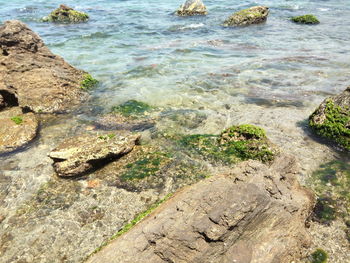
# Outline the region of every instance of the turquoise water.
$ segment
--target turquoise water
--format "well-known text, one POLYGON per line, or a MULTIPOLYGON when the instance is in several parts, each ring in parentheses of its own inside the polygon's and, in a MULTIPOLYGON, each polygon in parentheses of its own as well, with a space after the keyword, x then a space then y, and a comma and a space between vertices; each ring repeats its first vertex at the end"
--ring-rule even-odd
POLYGON ((10 19, 22 20, 41 36, 53 52, 62 56, 71 64, 89 72, 100 81, 100 86, 93 92, 94 104, 105 109, 129 99, 141 100, 156 106, 166 106, 182 108, 209 109, 219 113, 227 110, 225 105, 240 103, 248 105, 255 104, 269 105, 282 100, 282 106, 291 105, 302 107, 310 104, 314 106, 327 95, 337 93, 350 84, 349 74, 350 70, 350 7, 346 0, 314 1, 302 0, 281 1, 273 0, 256 2, 252 1, 204 1, 209 11, 208 16, 202 17, 179 18, 172 14, 182 1, 140 1, 132 0, 128 1, 106 0, 92 1, 80 0, 76 1, 66 0, 65 4, 89 14, 91 18, 88 23, 69 25, 41 23, 40 19, 63 2, 61 1, 31 1, 14 0, 0 2, 0 22, 10 19), (224 19, 237 10, 258 4, 269 6, 271 12, 266 24, 240 28, 225 28, 220 26, 224 19), (297 25, 289 21, 289 17, 313 12, 320 19, 321 24, 314 26, 297 25))

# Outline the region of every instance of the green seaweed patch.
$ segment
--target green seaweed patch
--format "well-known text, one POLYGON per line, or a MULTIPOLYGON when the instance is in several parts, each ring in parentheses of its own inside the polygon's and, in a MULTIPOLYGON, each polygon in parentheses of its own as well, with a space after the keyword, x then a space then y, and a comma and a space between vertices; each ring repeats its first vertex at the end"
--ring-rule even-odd
POLYGON ((310 263, 326 263, 328 259, 328 254, 324 250, 319 248, 320 249, 316 249, 311 255, 311 259, 310 263))
POLYGON ((83 75, 83 79, 80 83, 80 88, 87 91, 87 90, 91 90, 93 88, 98 84, 98 80, 94 79, 90 74, 85 74, 83 75))
POLYGON ((15 116, 10 119, 15 123, 15 124, 20 125, 23 123, 23 118, 20 116, 15 116))
POLYGON ((332 221, 336 219, 337 210, 336 209, 336 201, 329 197, 319 197, 317 200, 316 205, 314 209, 314 219, 319 222, 325 224, 330 224, 331 222, 332 221))
POLYGON ((104 140, 109 140, 113 139, 116 135, 117 134, 112 133, 111 134, 103 135, 98 136, 99 139, 104 140))
POLYGON ((152 109, 152 107, 146 103, 134 100, 129 100, 125 102, 124 103, 117 106, 112 107, 112 113, 118 113, 126 117, 136 116, 143 115, 152 109))
POLYGON ((152 176, 156 175, 165 164, 169 161, 170 155, 165 153, 159 152, 152 152, 142 157, 134 162, 127 164, 124 168, 126 171, 119 176, 122 181, 139 180, 152 176))
POLYGON ((174 194, 170 193, 166 195, 166 196, 150 206, 148 209, 136 215, 133 220, 132 220, 121 228, 121 229, 106 241, 104 242, 89 255, 87 256, 86 260, 98 252, 112 241, 116 239, 126 233, 142 220, 149 215, 158 207, 163 203, 167 201, 174 194))
POLYGON ((275 150, 271 145, 267 138, 264 130, 258 127, 251 125, 240 125, 238 126, 233 126, 225 130, 219 135, 202 134, 190 135, 184 135, 180 137, 179 142, 182 146, 198 153, 206 158, 227 163, 236 163, 240 161, 251 159, 259 160, 263 162, 269 162, 273 160, 275 154, 275 150))
POLYGON ((344 109, 339 106, 335 105, 333 99, 328 99, 324 110, 326 118, 321 122, 315 121, 316 118, 313 118, 318 114, 319 108, 310 116, 309 120, 309 124, 312 129, 319 135, 333 140, 346 149, 350 151, 350 111, 348 108, 344 108, 344 109))
POLYGON ((58 8, 50 13, 50 14, 42 19, 43 22, 54 22, 69 23, 73 23, 86 22, 89 18, 88 14, 78 11, 71 9, 66 9, 58 8))
POLYGON ((318 24, 320 23, 316 16, 315 16, 311 14, 307 14, 305 15, 292 17, 291 20, 292 21, 296 23, 303 24, 318 24))

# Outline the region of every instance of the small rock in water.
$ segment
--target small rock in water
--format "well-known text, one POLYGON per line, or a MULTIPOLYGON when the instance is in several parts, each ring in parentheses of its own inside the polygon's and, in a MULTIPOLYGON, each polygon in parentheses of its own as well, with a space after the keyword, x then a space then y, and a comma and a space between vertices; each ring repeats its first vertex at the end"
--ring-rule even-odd
POLYGON ((176 12, 177 15, 180 16, 186 16, 201 15, 205 15, 207 14, 207 10, 205 6, 201 0, 187 0, 184 4, 180 6, 180 7, 176 12))
POLYGON ((129 133, 118 133, 100 134, 92 133, 69 138, 67 139, 51 152, 48 156, 54 160, 53 166, 58 176, 67 177, 82 175, 100 167, 132 151, 135 145, 138 141, 141 135, 129 133))
POLYGON ((39 124, 37 119, 33 113, 23 113, 20 107, 13 107, 6 110, 0 112, 0 154, 13 151, 23 146, 28 143, 35 138, 37 133, 39 124))
POLYGON ((296 16, 291 18, 292 21, 299 24, 318 24, 320 23, 316 16, 309 14, 308 15, 296 16))
POLYGON ((223 24, 223 26, 244 26, 254 24, 258 24, 266 21, 269 13, 269 8, 264 6, 255 6, 250 8, 239 11, 230 16, 223 24))
POLYGON ((50 14, 42 19, 45 22, 54 22, 69 23, 73 23, 86 22, 89 18, 89 17, 86 13, 77 11, 65 5, 59 5, 61 6, 50 13, 50 14))

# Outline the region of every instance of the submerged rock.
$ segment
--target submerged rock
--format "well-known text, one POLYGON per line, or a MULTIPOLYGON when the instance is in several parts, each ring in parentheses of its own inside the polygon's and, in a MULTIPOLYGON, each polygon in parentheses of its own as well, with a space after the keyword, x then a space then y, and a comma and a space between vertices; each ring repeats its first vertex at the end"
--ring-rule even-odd
POLYGON ((215 176, 202 181, 181 191, 152 214, 128 232, 114 241, 91 258, 87 262, 91 263, 136 262, 144 262, 145 257, 150 262, 158 263, 167 262, 247 262, 268 263, 273 262, 288 263, 301 258, 303 249, 310 245, 310 239, 305 227, 305 222, 311 211, 314 200, 310 192, 300 186, 296 180, 295 175, 298 171, 294 158, 287 156, 280 156, 270 168, 256 161, 248 161, 241 164, 229 175, 215 176))
POLYGON ((180 16, 186 16, 201 15, 205 15, 207 14, 207 10, 205 6, 201 0, 187 0, 184 4, 180 6, 180 7, 176 12, 177 15, 180 16))
POLYGON ((103 116, 96 121, 95 120, 94 124, 98 129, 113 130, 120 130, 141 131, 146 130, 154 127, 155 125, 155 121, 151 119, 147 118, 148 119, 141 119, 129 118, 117 113, 110 113, 103 116))
POLYGON ((269 8, 264 6, 255 6, 250 8, 239 11, 230 16, 223 24, 225 26, 244 26, 254 24, 258 24, 266 21, 269 13, 269 8))
POLYGON ((67 63, 60 57, 51 53, 37 34, 32 31, 23 23, 19 21, 13 20, 5 22, 4 26, 0 27, 0 93, 3 97, 6 103, 13 106, 18 105, 23 108, 26 108, 34 112, 52 113, 65 112, 77 105, 87 98, 87 94, 84 90, 87 86, 96 84, 90 81, 92 77, 84 71, 76 69, 67 63))
POLYGON ((309 15, 296 16, 291 18, 292 21, 296 23, 303 24, 318 24, 320 23, 316 16, 308 14, 309 15))
POLYGON ((77 176, 89 172, 102 166, 107 163, 112 161, 130 152, 138 141, 141 135, 129 133, 116 133, 118 134, 111 133, 109 134, 87 134, 67 139, 56 148, 52 150, 48 156, 54 160, 54 169, 59 176, 66 177, 77 176))
POLYGON ((69 23, 73 23, 86 22, 89 18, 89 17, 86 13, 77 11, 65 5, 60 5, 60 7, 51 12, 48 16, 43 18, 44 23, 45 22, 54 22, 69 23))
POLYGON ((0 154, 13 151, 23 146, 28 143, 34 139, 37 133, 39 124, 37 119, 33 113, 23 113, 19 107, 13 107, 6 110, 0 112, 0 154))
POLYGON ((312 129, 320 136, 325 137, 334 141, 343 147, 347 150, 350 150, 350 86, 346 90, 338 95, 325 99, 321 104, 309 118, 309 124, 312 129))

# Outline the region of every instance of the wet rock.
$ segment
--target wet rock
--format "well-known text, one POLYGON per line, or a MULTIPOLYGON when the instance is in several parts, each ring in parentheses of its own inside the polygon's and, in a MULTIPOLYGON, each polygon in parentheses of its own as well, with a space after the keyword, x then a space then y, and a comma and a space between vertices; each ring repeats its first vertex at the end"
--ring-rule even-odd
POLYGON ((150 118, 145 119, 129 118, 117 113, 111 113, 103 116, 96 121, 95 120, 94 124, 98 129, 115 130, 120 130, 141 131, 146 130, 151 128, 155 126, 155 121, 152 119, 148 119, 150 118))
POLYGON ((2 95, 0 93, 0 110, 6 107, 6 104, 4 99, 2 95))
POLYGON ((39 124, 37 119, 33 113, 23 113, 19 107, 13 107, 6 110, 0 112, 0 154, 13 151, 23 146, 28 143, 34 139, 37 133, 39 124))
POLYGON ((207 10, 205 6, 201 0, 187 0, 184 4, 180 6, 180 7, 176 12, 177 15, 180 16, 186 16, 201 15, 205 15, 207 14, 207 10))
POLYGON ((338 95, 325 99, 321 104, 309 118, 309 124, 312 129, 319 135, 327 138, 332 140, 344 148, 350 151, 350 86, 346 90, 338 95))
POLYGON ((51 152, 49 155, 54 161, 54 169, 59 176, 65 177, 78 176, 98 168, 130 152, 138 141, 141 135, 128 133, 108 134, 95 134, 91 133, 67 139, 51 152))
POLYGON ((88 21, 89 17, 86 13, 77 11, 65 5, 59 5, 61 6, 50 13, 50 14, 42 19, 45 22, 52 22, 71 23, 77 23, 84 22, 88 21))
POLYGON ((295 179, 295 175, 298 171, 294 158, 287 156, 280 156, 270 168, 256 161, 248 161, 241 164, 229 175, 215 176, 202 181, 181 191, 152 214, 128 232, 114 241, 86 262, 92 263, 133 262, 143 262, 146 257, 151 262, 258 262, 276 262, 287 263, 300 259, 303 255, 303 247, 310 245, 310 239, 305 228, 305 220, 309 216, 314 200, 310 192, 301 187, 295 179))
POLYGON ((82 102, 87 97, 87 93, 83 90, 88 86, 96 83, 90 82, 91 76, 83 71, 76 69, 67 63, 60 57, 51 53, 37 34, 32 31, 23 23, 19 21, 14 20, 5 22, 4 26, 0 27, 0 93, 7 104, 13 105, 18 105, 23 108, 26 108, 34 112, 52 113, 63 112, 67 111, 82 102))
POLYGON ((230 16, 223 24, 225 26, 245 26, 253 24, 258 24, 266 21, 269 13, 269 8, 264 6, 255 6, 250 8, 239 11, 230 16))
POLYGON ((309 15, 296 16, 291 18, 292 21, 299 24, 318 24, 320 23, 316 16, 308 14, 309 15))

